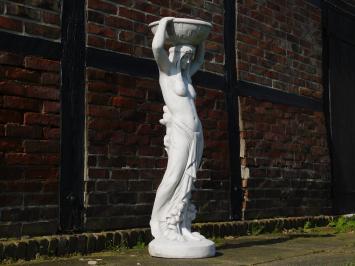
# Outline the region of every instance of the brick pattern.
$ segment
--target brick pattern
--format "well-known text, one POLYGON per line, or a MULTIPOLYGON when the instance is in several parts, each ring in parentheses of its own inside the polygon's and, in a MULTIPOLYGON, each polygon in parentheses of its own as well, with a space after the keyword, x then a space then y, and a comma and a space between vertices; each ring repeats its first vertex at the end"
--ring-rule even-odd
POLYGON ((168 16, 200 19, 213 23, 213 28, 206 43, 206 58, 203 69, 210 72, 223 73, 224 54, 223 49, 223 1, 219 0, 200 0, 178 1, 153 0, 149 1, 137 0, 112 1, 105 0, 88 0, 87 22, 87 42, 88 46, 109 50, 132 55, 138 57, 153 58, 151 47, 153 35, 148 28, 148 24, 161 18, 161 17, 168 16))
POLYGON ((59 62, 31 56, 24 57, 19 55, 0 51, 0 237, 33 234, 45 234, 54 233, 57 227, 58 205, 57 194, 58 188, 59 156, 59 126, 60 122, 59 113, 59 62))
POLYGON ((237 0, 237 37, 238 73, 239 79, 268 86, 278 90, 297 94, 318 99, 322 97, 321 73, 322 69, 321 59, 322 53, 321 28, 321 15, 320 8, 316 7, 306 0, 264 0, 260 1, 252 0, 237 0))
POLYGON ((330 164, 323 113, 315 112, 282 105, 259 101, 251 98, 240 97, 241 133, 241 157, 243 184, 245 191, 245 199, 243 207, 244 217, 248 219, 267 217, 313 215, 331 213, 331 202, 330 193, 331 189, 330 170, 330 164))
POLYGON ((60 18, 61 0, 28 0, 18 1, 0 0, 0 30, 2 30, 18 34, 43 38, 56 41, 60 40, 60 18))
MULTIPOLYGON (((87 96, 88 172, 85 201, 86 207, 86 227, 90 230, 98 230, 112 228, 125 228, 137 226, 147 226, 149 221, 156 190, 163 176, 167 161, 163 145, 163 138, 166 129, 158 122, 162 115, 163 101, 158 81, 150 79, 146 79, 89 68, 87 72, 87 96)), ((196 185, 198 191, 194 195, 194 200, 199 208, 199 219, 207 220, 222 220, 228 218, 229 191, 227 126, 224 97, 222 92, 201 88, 197 88, 198 95, 196 104, 204 130, 205 140, 205 148, 202 166, 198 174, 196 185)))

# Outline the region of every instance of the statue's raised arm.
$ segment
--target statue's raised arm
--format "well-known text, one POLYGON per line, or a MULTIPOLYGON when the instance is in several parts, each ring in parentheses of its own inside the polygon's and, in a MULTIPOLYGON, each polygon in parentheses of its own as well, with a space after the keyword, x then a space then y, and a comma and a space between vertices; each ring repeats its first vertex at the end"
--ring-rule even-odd
POLYGON ((190 74, 191 76, 195 74, 200 68, 204 61, 205 50, 205 46, 203 41, 198 47, 197 50, 196 54, 195 59, 192 64, 190 68, 190 74))
POLYGON ((152 49, 154 57, 158 65, 160 71, 167 72, 169 71, 170 65, 171 64, 169 60, 168 55, 164 48, 166 30, 168 23, 172 21, 175 18, 171 17, 163 17, 159 22, 159 24, 153 39, 152 45, 152 49))

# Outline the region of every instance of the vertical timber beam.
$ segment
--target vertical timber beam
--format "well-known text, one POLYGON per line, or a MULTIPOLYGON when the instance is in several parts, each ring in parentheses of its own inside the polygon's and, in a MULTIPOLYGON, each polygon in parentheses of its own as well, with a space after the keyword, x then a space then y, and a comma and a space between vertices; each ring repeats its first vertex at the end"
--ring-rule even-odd
POLYGON ((240 150, 239 127, 238 119, 239 117, 239 113, 237 101, 238 101, 238 96, 236 92, 236 48, 235 44, 236 24, 236 4, 235 0, 224 0, 224 38, 225 60, 224 72, 225 86, 225 93, 228 116, 229 144, 230 158, 230 218, 239 220, 243 217, 241 211, 243 195, 241 178, 240 161, 240 150))
POLYGON ((334 192, 335 182, 333 170, 334 169, 333 164, 333 148, 332 144, 331 123, 331 117, 330 110, 331 106, 330 97, 330 86, 329 79, 330 75, 329 58, 329 46, 328 23, 328 4, 326 1, 322 1, 321 6, 322 31, 322 72, 323 94, 323 107, 325 119, 325 123, 327 131, 327 141, 330 159, 331 185, 332 210, 332 214, 336 213, 334 201, 335 197, 334 192))
POLYGON ((62 47, 61 70, 61 160, 60 187, 60 232, 80 231, 82 227, 83 193, 84 165, 84 143, 85 121, 85 0, 62 0, 62 47))

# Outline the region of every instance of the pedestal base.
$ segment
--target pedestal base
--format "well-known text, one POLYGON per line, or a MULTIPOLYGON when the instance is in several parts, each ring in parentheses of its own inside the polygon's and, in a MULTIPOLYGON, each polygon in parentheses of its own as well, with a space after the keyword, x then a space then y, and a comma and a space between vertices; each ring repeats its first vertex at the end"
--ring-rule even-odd
POLYGON ((163 239, 155 239, 149 243, 149 254, 154 257, 173 258, 202 258, 211 257, 215 255, 215 244, 211 240, 205 239, 198 241, 174 241, 163 239))

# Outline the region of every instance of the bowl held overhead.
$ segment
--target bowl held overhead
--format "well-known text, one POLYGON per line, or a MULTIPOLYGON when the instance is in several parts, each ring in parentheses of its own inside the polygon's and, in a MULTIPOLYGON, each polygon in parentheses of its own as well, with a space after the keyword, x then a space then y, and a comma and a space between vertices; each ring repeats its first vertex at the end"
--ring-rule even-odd
MULTIPOLYGON (((174 18, 172 22, 167 26, 166 33, 166 39, 174 45, 180 45, 184 44, 191 45, 198 45, 206 39, 212 27, 211 23, 199 20, 194 19, 180 18, 174 18)), ((156 21, 149 24, 151 30, 154 35, 156 31, 160 21, 156 21)))

